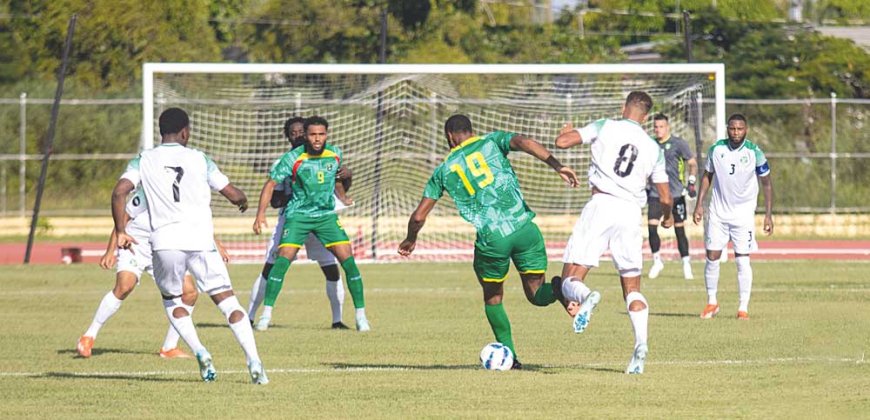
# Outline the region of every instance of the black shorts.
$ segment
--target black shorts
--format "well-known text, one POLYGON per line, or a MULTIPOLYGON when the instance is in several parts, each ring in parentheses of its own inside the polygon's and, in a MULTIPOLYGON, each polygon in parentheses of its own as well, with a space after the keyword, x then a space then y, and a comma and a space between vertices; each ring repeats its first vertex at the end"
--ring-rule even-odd
MULTIPOLYGON (((685 221, 687 215, 686 210, 685 197, 681 196, 675 198, 672 210, 672 214, 674 219, 674 223, 680 223, 685 221)), ((648 219, 650 220, 654 219, 658 220, 663 217, 662 209, 658 197, 648 197, 648 219)))

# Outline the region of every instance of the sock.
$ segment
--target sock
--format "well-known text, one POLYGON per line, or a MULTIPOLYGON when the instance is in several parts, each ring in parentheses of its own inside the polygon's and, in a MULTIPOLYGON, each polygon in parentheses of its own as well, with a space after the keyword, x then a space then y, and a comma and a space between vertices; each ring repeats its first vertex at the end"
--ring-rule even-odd
POLYGON ((687 256, 682 257, 683 266, 684 265, 690 265, 690 256, 687 255, 687 256))
POLYGON ((281 290, 286 273, 290 267, 291 261, 283 256, 278 256, 272 268, 269 273, 265 294, 264 303, 265 306, 270 307, 274 306, 277 297, 281 290))
POLYGON ((675 235, 677 240, 678 248, 681 257, 686 257, 689 255, 688 240, 685 231, 685 226, 681 227, 674 227, 675 235))
POLYGON ((355 308, 359 309, 365 307, 365 303, 363 289, 363 284, 361 276, 353 256, 349 256, 341 265, 347 279, 347 283, 353 302, 355 308))
POLYGON ((652 254, 653 260, 656 263, 663 263, 659 252, 655 252, 652 254))
POLYGON ((244 314, 244 310, 238 301, 237 296, 230 296, 219 303, 218 307, 224 315, 237 341, 240 345, 244 352, 248 363, 260 360, 254 338, 253 330, 245 315, 238 322, 230 323, 229 318, 233 313, 238 311, 244 314))
POLYGON ((173 312, 176 307, 182 307, 187 309, 188 313, 192 312, 192 308, 182 302, 180 298, 176 298, 171 300, 163 300, 164 306, 167 314, 172 325, 194 354, 197 354, 206 349, 199 340, 191 315, 178 318, 173 317, 173 312))
POLYGON ((485 305, 485 312, 490 325, 497 341, 511 349, 516 361, 518 358, 512 338, 510 322, 502 304, 500 303, 496 305, 485 305))
POLYGON ((739 311, 748 312, 748 308, 753 280, 753 272, 750 263, 750 257, 748 256, 740 256, 735 258, 737 268, 737 272, 739 295, 739 311))
POLYGON ((575 277, 569 277, 562 280, 562 293, 567 301, 575 301, 581 304, 592 291, 586 286, 584 282, 580 281, 575 277))
POLYGON ((710 258, 706 259, 705 272, 705 281, 708 297, 708 304, 718 304, 716 297, 719 279, 720 264, 720 260, 711 261, 710 258))
MULTIPOLYGON (((168 327, 167 333, 164 340, 161 350, 170 350, 178 347, 178 343, 180 336, 171 323, 168 327)), ((189 307, 188 311, 192 316, 193 307, 189 307)))
POLYGON ((248 308, 249 319, 253 321, 257 311, 264 298, 267 285, 267 280, 263 276, 260 272, 252 287, 251 295, 248 308))
POLYGON ((341 277, 336 281, 326 281, 326 293, 329 299, 332 315, 332 324, 341 322, 342 318, 343 304, 345 296, 345 293, 341 277))
POLYGON ((626 297, 626 308, 635 333, 635 347, 640 344, 647 344, 648 328, 649 306, 644 296, 639 292, 630 292, 626 297), (638 311, 632 311, 628 309, 633 301, 638 301, 643 302, 646 307, 642 310, 638 311))
POLYGON ((657 231, 658 225, 649 225, 648 228, 650 249, 654 256, 657 255, 660 249, 661 241, 657 231))
POLYGON ((365 308, 356 308, 355 311, 355 319, 359 320, 362 319, 366 319, 365 308))
POLYGON ((102 326, 120 307, 123 301, 115 297, 112 291, 109 291, 103 298, 96 312, 92 322, 88 329, 84 335, 90 337, 96 338, 99 331, 102 326))
POLYGON ((537 306, 547 306, 555 302, 556 298, 553 292, 553 285, 550 283, 543 283, 536 292, 532 303, 537 306))
POLYGON ((273 308, 272 306, 265 306, 264 304, 262 315, 261 313, 261 318, 264 318, 271 319, 273 308))

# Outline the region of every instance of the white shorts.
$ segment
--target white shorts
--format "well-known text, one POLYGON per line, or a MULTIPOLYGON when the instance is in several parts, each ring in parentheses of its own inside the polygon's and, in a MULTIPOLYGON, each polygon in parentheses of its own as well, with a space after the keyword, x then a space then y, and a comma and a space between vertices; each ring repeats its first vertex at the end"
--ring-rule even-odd
MULTIPOLYGON (((313 233, 309 233, 304 244, 306 250, 306 254, 309 260, 316 260, 321 267, 333 265, 337 265, 337 260, 333 254, 327 249, 313 233)), ((266 254, 266 264, 274 264, 275 260, 277 256, 280 243, 283 233, 283 227, 285 222, 285 218, 283 214, 278 217, 272 237, 270 239, 266 254)))
POLYGON ((727 222, 723 221, 711 213, 707 218, 705 226, 705 249, 713 251, 719 251, 724 250, 730 240, 733 244, 735 253, 747 255, 759 249, 756 240, 754 215, 740 220, 727 222))
POLYGON ((183 289, 183 280, 187 270, 195 277, 198 290, 212 295, 232 289, 229 275, 225 264, 217 250, 205 251, 155 250, 153 259, 154 265, 155 281, 159 289, 164 296, 181 296, 183 289))
POLYGON ((592 267, 598 267, 601 256, 610 249, 615 267, 622 273, 632 273, 635 269, 639 273, 642 267, 642 249, 643 239, 641 229, 641 208, 635 203, 603 193, 594 194, 589 202, 585 205, 569 239, 563 258, 563 262, 592 267))
POLYGON ((144 270, 154 279, 154 274, 152 262, 152 253, 150 243, 139 240, 139 244, 133 244, 130 249, 119 249, 117 253, 117 262, 116 273, 125 272, 130 272, 136 275, 137 284, 144 270))

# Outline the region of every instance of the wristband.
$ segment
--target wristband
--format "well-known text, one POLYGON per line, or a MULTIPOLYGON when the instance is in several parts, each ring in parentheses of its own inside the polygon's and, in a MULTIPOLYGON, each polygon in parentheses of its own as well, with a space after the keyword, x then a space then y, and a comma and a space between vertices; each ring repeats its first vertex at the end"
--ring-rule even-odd
POLYGON ((555 170, 558 171, 563 168, 563 165, 552 155, 550 155, 546 160, 545 158, 545 163, 546 163, 555 170))

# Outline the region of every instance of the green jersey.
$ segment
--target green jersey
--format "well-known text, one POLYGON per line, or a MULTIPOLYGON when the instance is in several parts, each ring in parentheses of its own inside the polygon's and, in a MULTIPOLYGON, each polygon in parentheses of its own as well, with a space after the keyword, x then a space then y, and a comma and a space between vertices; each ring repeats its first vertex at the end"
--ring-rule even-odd
POLYGON ((334 191, 337 171, 342 163, 342 152, 338 147, 327 143, 321 155, 309 155, 306 151, 305 146, 299 146, 286 153, 277 161, 273 165, 270 172, 271 179, 278 183, 282 183, 286 178, 290 177, 290 184, 292 191, 292 195, 284 211, 284 215, 302 215, 314 218, 329 214, 334 213, 335 204, 334 191))
POLYGON ((505 237, 519 230, 532 220, 535 215, 524 201, 516 175, 507 157, 510 147, 510 140, 516 133, 496 131, 485 135, 472 137, 450 151, 442 164, 437 167, 429 180, 423 193, 423 197, 438 200, 445 190, 455 202, 461 217, 475 226, 479 241, 485 243, 491 240, 505 237))

